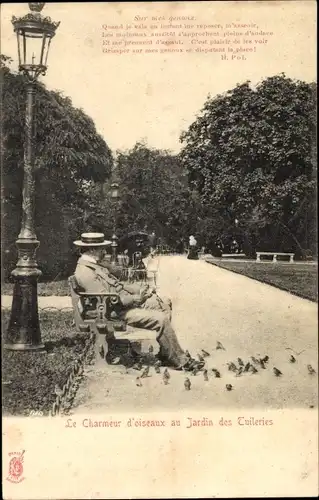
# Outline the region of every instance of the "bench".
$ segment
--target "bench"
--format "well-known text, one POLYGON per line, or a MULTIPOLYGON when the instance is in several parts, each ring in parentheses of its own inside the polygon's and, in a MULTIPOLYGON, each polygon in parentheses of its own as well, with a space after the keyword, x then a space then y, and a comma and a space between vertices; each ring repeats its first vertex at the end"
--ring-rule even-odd
POLYGON ((289 262, 292 263, 294 262, 294 253, 280 252, 256 252, 256 262, 261 262, 261 256, 273 256, 272 262, 277 262, 277 256, 289 256, 289 262))
POLYGON ((134 328, 126 325, 124 321, 119 320, 117 313, 117 307, 119 303, 119 295, 115 293, 93 293, 85 292, 81 290, 74 275, 68 278, 74 315, 75 326, 78 331, 84 333, 89 332, 105 336, 105 347, 107 352, 109 343, 113 343, 113 349, 116 348, 115 343, 120 347, 125 344, 126 352, 133 347, 135 351, 143 352, 152 344, 155 353, 158 349, 158 345, 153 331, 134 328))
POLYGON ((116 307, 119 303, 119 295, 115 293, 100 293, 100 294, 85 292, 81 290, 74 275, 68 278, 70 289, 75 325, 78 331, 83 332, 88 332, 103 333, 110 338, 114 337, 114 331, 125 327, 117 318, 116 307))

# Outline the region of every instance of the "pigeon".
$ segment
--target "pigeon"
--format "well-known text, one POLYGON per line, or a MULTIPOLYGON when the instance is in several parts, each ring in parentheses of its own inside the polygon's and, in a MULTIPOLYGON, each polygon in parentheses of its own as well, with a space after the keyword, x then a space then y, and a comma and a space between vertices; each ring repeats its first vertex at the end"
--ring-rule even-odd
POLYGON ((149 354, 152 354, 154 351, 154 349, 152 345, 150 345, 148 350, 149 354))
POLYGON ((261 359, 260 358, 259 363, 262 369, 266 369, 265 363, 263 359, 261 359))
POLYGON ((291 363, 295 363, 296 361, 296 359, 292 354, 289 359, 289 360, 291 363))
POLYGON ((249 371, 251 366, 252 366, 250 362, 247 362, 244 368, 244 372, 248 372, 249 371))
POLYGON ((196 366, 192 369, 191 374, 194 376, 196 376, 198 372, 198 368, 196 366))
POLYGON ((105 353, 105 351, 103 345, 100 345, 99 352, 99 353, 102 359, 103 357, 104 359, 105 353))
POLYGON ((242 359, 238 357, 238 359, 237 357, 238 363, 240 367, 244 367, 244 363, 242 359))
POLYGON ((216 348, 216 350, 225 350, 225 349, 221 342, 217 341, 216 348))
POLYGON ((208 372, 206 368, 203 372, 204 380, 204 381, 208 381, 208 372))
POLYGON ((141 378, 145 378, 148 377, 149 373, 149 366, 147 366, 143 371, 141 375, 141 378))
POLYGON ((121 359, 120 357, 117 357, 113 359, 111 363, 112 365, 116 365, 120 363, 121 359))
POLYGON ((282 375, 282 372, 278 369, 275 367, 273 369, 274 374, 278 377, 282 375))
POLYGON ((201 350, 203 357, 209 357, 210 355, 211 354, 203 349, 201 349, 201 350))
POLYGON ((215 375, 215 378, 221 378, 220 372, 216 369, 213 368, 212 371, 215 375))
POLYGON ((142 387, 142 383, 139 376, 138 378, 137 376, 136 381, 136 386, 141 387, 142 387))
POLYGON ((157 360, 154 365, 154 366, 161 367, 162 365, 161 361, 159 360, 157 360))
POLYGON ((241 376, 242 372, 243 374, 244 369, 241 365, 240 367, 236 374, 236 377, 241 376))
POLYGON ((252 374, 256 374, 258 371, 255 366, 251 365, 250 370, 249 370, 252 374))
POLYGON ((191 383, 189 379, 190 378, 186 378, 184 382, 184 386, 186 390, 190 390, 191 388, 191 383))
POLYGON ((188 350, 187 351, 186 349, 185 354, 187 358, 191 358, 191 356, 188 350))
POLYGON ((157 374, 161 373, 161 371, 160 366, 155 365, 154 367, 155 371, 157 374))
POLYGON ((226 384, 226 387, 227 391, 231 391, 233 387, 232 386, 231 384, 226 384))
POLYGON ((314 375, 316 372, 313 367, 309 364, 307 366, 309 374, 312 375, 314 375))
POLYGON ((167 368, 166 367, 163 374, 163 378, 167 380, 171 379, 170 378, 170 374, 167 368))
POLYGON ((267 363, 269 361, 269 357, 267 354, 265 357, 260 360, 264 363, 267 363))
POLYGON ((200 362, 204 362, 205 361, 203 356, 202 355, 198 353, 198 358, 200 362))
POLYGON ((231 371, 236 372, 237 370, 237 369, 236 365, 232 362, 228 363, 227 362, 228 368, 228 370, 231 371))
POLYGON ((258 359, 257 359, 253 356, 251 356, 251 361, 252 359, 253 363, 258 364, 259 363, 258 359))

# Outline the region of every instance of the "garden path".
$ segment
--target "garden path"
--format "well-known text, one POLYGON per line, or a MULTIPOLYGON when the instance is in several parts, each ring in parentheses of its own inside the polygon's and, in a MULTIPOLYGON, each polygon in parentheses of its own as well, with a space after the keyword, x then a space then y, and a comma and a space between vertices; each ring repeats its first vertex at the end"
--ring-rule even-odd
POLYGON ((194 354, 203 348, 212 354, 207 359, 208 368, 214 367, 220 370, 222 377, 217 379, 209 375, 209 381, 205 382, 201 373, 191 378, 192 388, 190 392, 184 390, 184 373, 172 371, 169 386, 163 384, 161 375, 156 375, 151 369, 152 375, 143 381, 143 387, 136 387, 137 372, 131 369, 127 374, 121 366, 87 367, 82 385, 75 401, 73 414, 115 411, 137 411, 186 409, 193 405, 196 409, 229 408, 307 408, 312 405, 317 406, 317 377, 308 374, 307 364, 317 367, 317 304, 248 278, 208 264, 203 261, 189 261, 183 256, 166 256, 159 258, 159 274, 158 281, 160 294, 170 296, 173 301, 173 323, 182 345, 194 354), (237 377, 227 370, 226 362, 236 361, 238 356, 245 360, 258 355, 268 355, 270 359, 267 369, 260 369, 256 375, 245 375, 237 377), (296 363, 289 363, 289 356, 293 351, 301 354, 296 356, 296 363), (272 370, 274 365, 282 371, 282 377, 275 377, 272 370), (215 350, 217 340, 221 342, 226 350, 215 350), (232 383, 234 391, 229 392, 225 390, 226 383, 232 383))

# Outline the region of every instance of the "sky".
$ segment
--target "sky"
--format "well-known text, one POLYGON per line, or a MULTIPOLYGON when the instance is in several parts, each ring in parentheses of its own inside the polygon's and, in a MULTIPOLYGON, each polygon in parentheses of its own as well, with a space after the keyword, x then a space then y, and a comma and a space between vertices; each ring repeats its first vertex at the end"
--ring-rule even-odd
MULTIPOLYGON (((97 129, 112 150, 132 148, 138 140, 145 140, 149 146, 178 152, 181 147, 179 140, 181 132, 189 127, 202 107, 208 95, 214 96, 232 88, 238 83, 248 80, 255 84, 267 77, 284 72, 287 76, 310 82, 316 80, 316 5, 312 0, 286 1, 280 2, 274 1, 252 2, 175 2, 130 3, 46 3, 42 13, 61 23, 52 42, 48 62, 47 75, 41 78, 49 89, 61 91, 72 99, 73 105, 83 109, 94 121, 97 129), (258 48, 257 54, 249 54, 246 61, 222 61, 220 54, 212 53, 128 55, 103 54, 101 43, 102 25, 131 22, 135 15, 195 16, 198 22, 215 23, 257 23, 260 29, 274 33, 265 46, 258 48)), ((11 15, 23 15, 28 12, 27 4, 1 4, 1 53, 12 57, 16 67, 17 55, 16 38, 12 28, 11 15)))

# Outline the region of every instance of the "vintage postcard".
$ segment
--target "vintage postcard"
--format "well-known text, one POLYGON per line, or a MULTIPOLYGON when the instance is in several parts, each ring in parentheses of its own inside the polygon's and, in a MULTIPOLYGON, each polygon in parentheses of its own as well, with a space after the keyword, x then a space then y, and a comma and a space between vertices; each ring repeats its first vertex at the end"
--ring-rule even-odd
POLYGON ((316 6, 314 1, 256 1, 2 3, 1 8, 1 71, 2 75, 1 180, 2 425, 3 492, 7 500, 150 498, 310 497, 318 495, 318 379, 316 147, 316 6))

